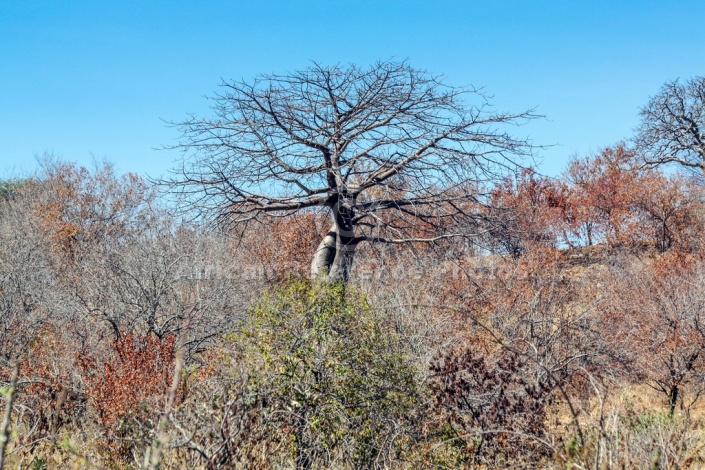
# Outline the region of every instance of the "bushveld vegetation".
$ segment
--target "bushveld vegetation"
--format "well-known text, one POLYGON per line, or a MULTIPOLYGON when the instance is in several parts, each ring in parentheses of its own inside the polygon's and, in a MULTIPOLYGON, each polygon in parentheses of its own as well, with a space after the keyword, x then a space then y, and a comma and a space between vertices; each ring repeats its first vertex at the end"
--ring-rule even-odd
MULTIPOLYGON (((644 109, 644 123, 635 144, 617 143, 592 155, 575 157, 561 176, 549 179, 521 161, 529 145, 486 125, 513 124, 531 113, 493 115, 457 105, 458 89, 439 94, 435 79, 423 83, 409 66, 384 64, 366 72, 352 68, 335 87, 340 70, 319 68, 289 80, 284 101, 237 85, 257 99, 274 100, 257 111, 241 107, 236 128, 205 120, 184 124, 237 130, 237 137, 209 134, 239 152, 248 152, 262 167, 245 167, 263 177, 273 156, 305 154, 310 175, 301 178, 303 204, 281 191, 270 198, 252 192, 244 173, 231 193, 227 181, 182 178, 154 184, 136 175, 118 175, 107 162, 90 169, 46 158, 36 176, 0 183, 0 361, 4 418, 0 431, 0 468, 301 468, 575 468, 699 468, 705 465, 705 212, 700 175, 665 170, 658 163, 668 162, 666 132, 682 137, 678 158, 700 171, 702 107, 697 115, 697 81, 668 84, 644 109), (369 133, 349 156, 336 145, 335 131, 351 139, 355 126, 335 128, 328 146, 311 149, 313 128, 300 125, 299 114, 313 110, 325 96, 312 92, 316 79, 366 106, 336 109, 329 117, 365 127, 369 133), (190 220, 163 193, 176 188, 192 204, 218 202, 190 220), (660 103, 677 116, 669 101, 679 97, 686 119, 657 120, 660 103), (274 131, 281 154, 253 138, 253 131, 274 131), (287 109, 302 79, 308 85, 305 104, 287 109), (375 154, 383 146, 417 155, 412 162, 389 150, 375 154), (437 174, 447 161, 458 165, 453 176, 437 174), (326 174, 328 149, 342 151, 326 174), (254 111, 265 123, 251 128, 248 118, 254 111), (376 101, 387 90, 398 99, 376 101), (278 112, 288 113, 288 122, 277 121, 278 112), (484 157, 510 172, 487 166, 484 157), (455 110, 457 122, 442 117, 455 110)), ((277 176, 295 187, 296 164, 282 160, 274 164, 277 176)), ((325 134, 327 116, 318 113, 310 120, 325 134)), ((198 141, 221 159, 229 149, 198 141)))

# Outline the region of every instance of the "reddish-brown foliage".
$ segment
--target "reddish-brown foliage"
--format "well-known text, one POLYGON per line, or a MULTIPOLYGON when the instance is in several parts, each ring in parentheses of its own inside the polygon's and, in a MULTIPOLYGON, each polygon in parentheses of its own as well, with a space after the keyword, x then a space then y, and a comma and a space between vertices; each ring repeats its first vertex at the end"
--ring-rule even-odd
POLYGON ((175 356, 175 338, 172 334, 159 338, 155 335, 140 336, 132 332, 123 335, 112 343, 113 357, 102 359, 97 358, 85 350, 78 360, 87 382, 86 393, 101 422, 109 434, 117 432, 122 425, 131 421, 152 418, 157 415, 158 399, 166 394, 170 384, 175 356))
POLYGON ((154 198, 154 193, 143 179, 131 173, 120 176, 115 175, 112 165, 106 164, 92 172, 85 168, 71 164, 50 164, 45 167, 45 175, 39 183, 42 189, 42 196, 37 202, 34 210, 41 220, 52 244, 52 249, 59 254, 64 262, 72 263, 80 252, 78 247, 96 249, 124 234, 126 230, 135 230, 134 222, 141 217, 140 210, 154 198))
POLYGON ((638 190, 642 182, 633 164, 635 154, 621 142, 613 148, 607 147, 595 156, 572 160, 565 177, 574 185, 571 200, 572 217, 570 219, 574 237, 578 240, 583 239, 588 246, 598 243, 622 244, 633 230, 636 222, 633 208, 638 190))
POLYGON ((279 281, 290 275, 305 276, 309 273, 311 258, 323 235, 330 225, 329 219, 326 214, 309 212, 282 217, 265 219, 256 223, 257 231, 247 231, 241 234, 236 238, 237 248, 241 250, 243 259, 250 265, 245 267, 263 273, 265 278, 274 282, 279 281))
POLYGON ((705 294, 702 287, 705 276, 705 268, 702 261, 693 256, 677 252, 668 252, 651 264, 629 273, 628 277, 616 277, 612 291, 607 298, 600 325, 607 340, 614 358, 635 381, 644 381, 667 396, 671 414, 682 398, 683 388, 690 385, 695 386, 691 399, 696 399, 703 390, 702 380, 705 375, 705 294))
POLYGON ((499 244, 502 250, 514 255, 518 255, 537 245, 556 247, 561 239, 562 225, 565 219, 569 204, 568 189, 563 183, 539 176, 531 169, 527 169, 514 178, 506 178, 492 190, 489 210, 496 214, 492 234, 494 242, 499 244))
MULTIPOLYGON (((672 249, 692 252, 698 250, 702 245, 702 235, 705 225, 701 215, 703 207, 699 197, 699 188, 688 179, 680 175, 668 176, 656 171, 650 171, 641 177, 642 184, 637 189, 635 196, 640 217, 639 231, 641 236, 652 246, 662 253, 672 249)), ((633 234, 635 238, 640 234, 633 234)))

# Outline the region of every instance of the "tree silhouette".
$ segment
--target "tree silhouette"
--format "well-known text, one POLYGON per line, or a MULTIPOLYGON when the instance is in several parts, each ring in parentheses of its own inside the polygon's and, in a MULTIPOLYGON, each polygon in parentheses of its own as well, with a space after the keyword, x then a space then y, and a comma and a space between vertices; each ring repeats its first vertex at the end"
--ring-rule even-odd
POLYGON ((487 96, 478 90, 446 86, 441 78, 411 67, 406 62, 381 62, 365 69, 353 65, 325 67, 314 63, 305 70, 283 75, 264 75, 252 81, 223 82, 222 91, 213 97, 213 117, 193 117, 174 124, 183 134, 177 148, 183 151, 181 166, 164 183, 198 214, 212 214, 229 223, 242 224, 262 216, 279 217, 302 211, 327 210, 331 215, 331 226, 313 254, 312 277, 334 282, 348 280, 356 248, 361 241, 392 244, 437 241, 445 238, 476 235, 466 228, 479 218, 476 204, 483 184, 518 168, 519 157, 532 155, 530 142, 507 134, 506 126, 521 124, 537 116, 531 110, 515 114, 492 112, 487 96), (425 226, 422 236, 414 228, 425 226), (478 104, 469 104, 467 98, 474 98, 478 104))
POLYGON ((699 172, 705 172, 705 77, 695 77, 684 83, 677 80, 664 84, 659 93, 650 99, 649 103, 641 110, 642 123, 637 130, 636 147, 644 155, 646 163, 652 165, 659 165, 672 162, 699 172))

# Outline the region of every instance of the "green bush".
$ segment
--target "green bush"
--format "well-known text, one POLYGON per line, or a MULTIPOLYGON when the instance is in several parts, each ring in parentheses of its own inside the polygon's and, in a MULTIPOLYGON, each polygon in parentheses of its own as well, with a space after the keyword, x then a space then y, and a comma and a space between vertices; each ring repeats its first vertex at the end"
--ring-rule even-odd
MULTIPOLYGON (((245 384, 232 402, 230 416, 239 416, 239 423, 247 423, 249 439, 241 433, 236 445, 264 445, 263 440, 268 442, 265 454, 278 461, 293 461, 297 468, 342 467, 371 468, 384 466, 401 451, 419 399, 415 369, 408 357, 403 341, 386 320, 375 313, 362 295, 341 285, 311 285, 306 281, 289 281, 273 292, 267 293, 253 308, 236 333, 228 337, 237 352, 231 359, 233 371, 239 370, 246 375, 235 378, 232 383, 245 384), (289 457, 275 454, 284 451, 289 457)), ((255 453, 232 449, 231 453, 241 456, 255 453)))

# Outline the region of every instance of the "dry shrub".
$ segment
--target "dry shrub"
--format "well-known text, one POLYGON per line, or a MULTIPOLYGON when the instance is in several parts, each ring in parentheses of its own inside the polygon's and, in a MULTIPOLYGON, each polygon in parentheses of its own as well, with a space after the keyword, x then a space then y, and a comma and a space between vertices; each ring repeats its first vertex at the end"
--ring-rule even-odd
POLYGON ((85 415, 86 398, 79 386, 80 377, 75 374, 75 361, 70 347, 63 336, 54 329, 48 326, 39 331, 29 347, 28 353, 20 363, 21 385, 19 389, 19 401, 23 406, 23 412, 20 419, 23 423, 24 430, 18 443, 20 445, 52 437, 62 428, 68 425, 78 425, 85 415))
POLYGON ((430 412, 437 417, 439 430, 446 426, 447 445, 457 446, 461 443, 466 455, 459 460, 466 464, 482 464, 497 466, 519 459, 536 461, 546 457, 550 452, 543 442, 545 438, 546 407, 550 404, 552 396, 549 385, 533 382, 526 374, 526 361, 515 354, 500 350, 495 355, 487 356, 469 350, 456 354, 451 353, 439 358, 431 367, 432 374, 429 386, 434 398, 430 412))
POLYGON ((602 312, 600 325, 608 343, 613 361, 619 366, 628 380, 645 383, 660 391, 666 398, 671 415, 678 405, 685 406, 692 404, 683 401, 683 392, 687 390, 693 393, 692 403, 705 391, 705 296, 702 287, 705 277, 705 264, 695 256, 676 252, 670 252, 661 256, 652 263, 634 268, 627 272, 615 271, 608 299, 602 312))
POLYGON ((175 335, 170 335, 160 338, 152 334, 143 336, 128 332, 112 343, 112 354, 105 358, 97 358, 88 351, 83 351, 79 358, 79 364, 85 378, 86 386, 85 392, 92 408, 96 413, 106 444, 107 450, 119 458, 127 457, 135 446, 145 445, 155 428, 161 406, 160 400, 165 396, 169 388, 174 367, 175 353, 175 335))
POLYGON ((670 415, 665 407, 653 406, 657 401, 656 392, 642 385, 629 386, 613 379, 599 381, 588 374, 591 384, 590 406, 585 407, 580 419, 582 433, 580 437, 570 432, 562 432, 557 429, 552 430, 552 437, 561 444, 554 446, 555 454, 545 468, 610 469, 642 468, 657 469, 679 469, 702 468, 705 463, 705 441, 703 437, 703 420, 695 418, 689 413, 670 415))
POLYGON ((60 256, 59 266, 63 263, 73 263, 87 250, 98 250, 110 242, 116 242, 129 231, 134 231, 136 226, 135 222, 145 217, 144 209, 154 200, 155 192, 148 185, 146 181, 134 174, 116 175, 112 164, 104 163, 92 171, 72 163, 62 163, 51 161, 50 157, 45 157, 44 172, 40 181, 35 182, 41 189, 41 194, 34 206, 34 214, 39 217, 50 242, 52 251, 60 256))

